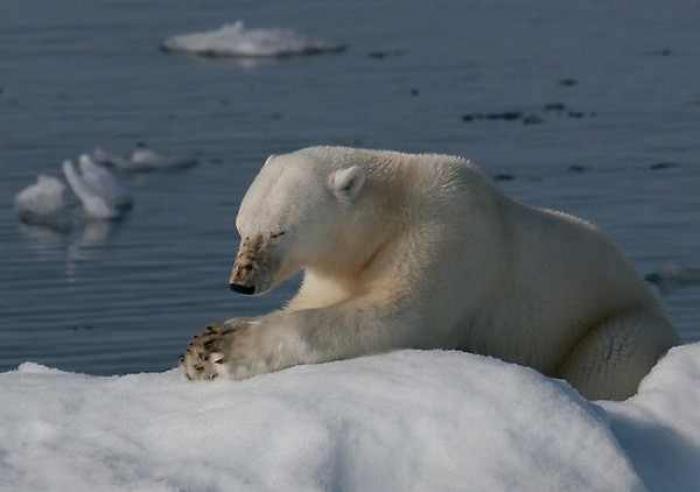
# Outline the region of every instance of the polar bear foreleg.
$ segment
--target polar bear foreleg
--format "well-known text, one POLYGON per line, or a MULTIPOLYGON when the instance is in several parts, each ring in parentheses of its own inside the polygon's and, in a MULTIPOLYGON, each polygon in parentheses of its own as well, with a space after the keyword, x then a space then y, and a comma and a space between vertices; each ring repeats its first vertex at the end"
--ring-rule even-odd
POLYGON ((416 325, 406 321, 395 313, 387 314, 385 310, 371 306, 356 309, 349 305, 294 311, 280 311, 256 318, 230 320, 221 325, 211 326, 193 339, 181 361, 183 371, 189 379, 200 380, 214 379, 220 376, 236 379, 244 379, 254 375, 273 371, 300 364, 316 363, 348 358, 400 348, 422 348, 423 344, 417 332, 409 328, 416 325))

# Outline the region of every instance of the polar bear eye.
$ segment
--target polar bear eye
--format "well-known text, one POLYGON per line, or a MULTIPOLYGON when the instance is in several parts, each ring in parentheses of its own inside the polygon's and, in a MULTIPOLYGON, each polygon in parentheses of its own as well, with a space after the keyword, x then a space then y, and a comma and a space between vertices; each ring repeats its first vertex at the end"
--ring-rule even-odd
POLYGON ((272 233, 270 236, 271 239, 275 239, 280 237, 284 235, 287 232, 283 231, 278 231, 280 232, 272 233))

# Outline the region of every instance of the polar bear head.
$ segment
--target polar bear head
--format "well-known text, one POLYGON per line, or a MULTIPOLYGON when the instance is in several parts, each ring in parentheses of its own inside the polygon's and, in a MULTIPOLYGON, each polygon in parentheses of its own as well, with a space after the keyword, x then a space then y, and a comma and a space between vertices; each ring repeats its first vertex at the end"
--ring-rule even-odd
POLYGON ((376 202, 368 191, 368 161, 372 159, 370 154, 342 148, 320 147, 306 149, 290 154, 269 157, 244 196, 236 220, 236 227, 240 236, 240 246, 232 270, 229 283, 232 290, 245 294, 263 294, 303 268, 330 265, 334 268, 341 268, 352 264, 367 246, 371 238, 381 236, 369 229, 376 228, 376 202))

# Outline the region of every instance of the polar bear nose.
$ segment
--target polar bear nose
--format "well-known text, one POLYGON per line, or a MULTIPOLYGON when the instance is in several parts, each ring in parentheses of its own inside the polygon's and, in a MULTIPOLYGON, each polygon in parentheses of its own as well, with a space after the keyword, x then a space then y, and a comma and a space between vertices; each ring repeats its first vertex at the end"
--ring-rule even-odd
POLYGON ((253 286, 249 286, 236 283, 230 283, 229 285, 231 290, 235 292, 247 295, 251 295, 255 293, 255 287, 253 286))

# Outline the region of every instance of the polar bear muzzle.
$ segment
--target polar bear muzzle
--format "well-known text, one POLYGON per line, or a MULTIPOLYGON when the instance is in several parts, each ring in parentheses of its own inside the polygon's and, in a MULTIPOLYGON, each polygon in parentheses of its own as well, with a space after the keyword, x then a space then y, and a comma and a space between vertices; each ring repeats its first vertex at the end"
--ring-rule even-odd
POLYGON ((241 242, 229 279, 230 289, 235 292, 247 295, 261 294, 269 289, 279 265, 271 242, 261 234, 245 237, 241 242))

